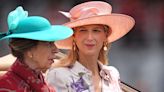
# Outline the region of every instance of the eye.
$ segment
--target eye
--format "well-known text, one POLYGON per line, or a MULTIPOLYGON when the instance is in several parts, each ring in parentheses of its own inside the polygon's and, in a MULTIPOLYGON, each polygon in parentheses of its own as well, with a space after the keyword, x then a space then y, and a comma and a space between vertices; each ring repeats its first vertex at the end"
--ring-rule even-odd
POLYGON ((79 32, 85 32, 88 31, 84 29, 80 29, 79 32))
POLYGON ((95 32, 101 32, 103 30, 97 29, 92 30, 95 32))
POLYGON ((49 42, 49 45, 53 46, 54 44, 54 42, 49 42))
POLYGON ((53 46, 54 42, 48 42, 46 43, 48 47, 49 47, 53 46))

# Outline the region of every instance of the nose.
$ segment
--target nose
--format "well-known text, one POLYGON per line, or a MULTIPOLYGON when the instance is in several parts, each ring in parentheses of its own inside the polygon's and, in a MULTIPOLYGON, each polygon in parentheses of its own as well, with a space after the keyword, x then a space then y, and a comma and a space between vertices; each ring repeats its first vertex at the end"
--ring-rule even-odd
POLYGON ((55 46, 57 45, 53 44, 52 49, 52 53, 58 53, 59 51, 59 49, 55 46))
POLYGON ((88 34, 88 37, 87 37, 89 41, 92 40, 93 40, 93 35, 90 31, 88 34))

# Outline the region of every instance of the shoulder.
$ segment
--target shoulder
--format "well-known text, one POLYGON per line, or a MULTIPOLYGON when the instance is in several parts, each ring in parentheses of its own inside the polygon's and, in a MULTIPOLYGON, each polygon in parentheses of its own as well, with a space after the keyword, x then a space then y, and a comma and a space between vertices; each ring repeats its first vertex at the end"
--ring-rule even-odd
POLYGON ((46 76, 46 80, 49 82, 55 81, 56 82, 61 82, 66 81, 69 77, 70 75, 71 77, 71 73, 69 68, 65 67, 61 67, 57 68, 51 68, 47 71, 46 76))
POLYGON ((66 67, 59 67, 57 68, 51 68, 48 70, 46 75, 49 76, 60 76, 64 74, 64 75, 68 74, 66 75, 70 74, 70 69, 66 67))
POLYGON ((101 78, 104 80, 103 84, 104 82, 104 88, 109 90, 113 92, 122 92, 119 84, 120 82, 120 75, 118 70, 116 70, 118 69, 113 66, 109 66, 103 65, 103 67, 101 69, 100 74, 101 78))
POLYGON ((113 66, 104 65, 100 62, 98 62, 99 68, 100 66, 100 71, 105 71, 106 73, 115 74, 119 76, 119 72, 117 68, 113 66))
POLYGON ((107 76, 108 76, 112 79, 119 80, 120 78, 120 74, 118 70, 118 69, 113 66, 102 65, 101 67, 100 74, 102 77, 107 76))
POLYGON ((113 74, 119 74, 119 72, 117 68, 113 66, 108 66, 104 65, 104 68, 111 72, 113 74))
POLYGON ((65 67, 60 67, 58 68, 50 68, 47 72, 45 78, 48 84, 53 87, 58 91, 56 92, 68 92, 68 88, 67 88, 70 83, 71 83, 72 79, 71 80, 72 73, 71 73, 69 68, 65 67))

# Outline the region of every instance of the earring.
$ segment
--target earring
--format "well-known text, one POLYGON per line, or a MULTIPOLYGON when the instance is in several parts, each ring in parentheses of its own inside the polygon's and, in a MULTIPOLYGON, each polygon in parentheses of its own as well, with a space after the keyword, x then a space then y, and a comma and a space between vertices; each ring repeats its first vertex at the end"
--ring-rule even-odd
POLYGON ((30 55, 30 58, 34 57, 32 56, 34 55, 30 55))
POLYGON ((104 48, 103 46, 104 51, 107 51, 108 47, 107 49, 107 42, 104 42, 104 48))
POLYGON ((72 45, 73 43, 73 51, 77 50, 76 49, 76 45, 74 39, 72 45))

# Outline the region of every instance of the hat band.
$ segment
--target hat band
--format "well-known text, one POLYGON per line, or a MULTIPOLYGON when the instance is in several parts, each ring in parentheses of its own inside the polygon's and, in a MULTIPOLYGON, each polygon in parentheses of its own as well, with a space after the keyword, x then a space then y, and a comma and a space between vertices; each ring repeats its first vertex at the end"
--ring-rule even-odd
POLYGON ((5 33, 0 33, 0 39, 13 33, 9 31, 5 33))
POLYGON ((73 11, 68 12, 60 11, 59 12, 68 18, 70 18, 70 21, 75 21, 75 20, 87 18, 96 16, 105 15, 110 15, 111 13, 111 11, 104 11, 100 10, 96 7, 90 7, 86 8, 73 11))

